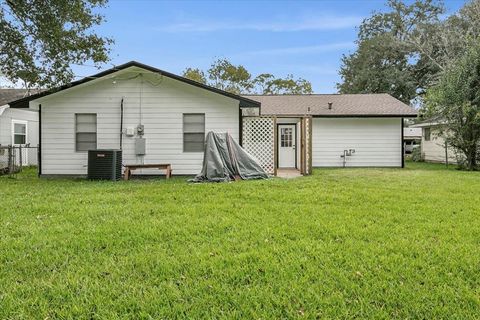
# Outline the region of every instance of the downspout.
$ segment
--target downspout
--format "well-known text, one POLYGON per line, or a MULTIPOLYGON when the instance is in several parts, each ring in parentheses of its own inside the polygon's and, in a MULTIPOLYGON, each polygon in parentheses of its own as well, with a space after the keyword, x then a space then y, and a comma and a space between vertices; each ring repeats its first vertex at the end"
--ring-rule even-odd
POLYGON ((41 177, 42 172, 42 168, 41 145, 41 140, 42 134, 41 136, 42 118, 42 106, 43 105, 39 104, 39 120, 38 131, 39 129, 38 136, 38 148, 37 153, 38 173, 38 177, 41 177))
POLYGON ((119 147, 121 151, 122 150, 123 140, 123 125, 124 107, 124 98, 123 96, 121 100, 120 111, 120 143, 119 147))
POLYGON ((402 155, 401 162, 402 160, 401 167, 402 168, 406 167, 405 166, 405 152, 404 131, 404 119, 402 116, 401 121, 401 149, 402 155))

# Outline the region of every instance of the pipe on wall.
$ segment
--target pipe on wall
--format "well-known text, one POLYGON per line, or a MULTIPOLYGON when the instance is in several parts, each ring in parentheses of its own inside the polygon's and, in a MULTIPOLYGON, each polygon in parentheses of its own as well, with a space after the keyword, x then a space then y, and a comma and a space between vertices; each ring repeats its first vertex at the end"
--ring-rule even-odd
POLYGON ((41 153, 42 143, 42 137, 41 133, 42 127, 42 115, 41 117, 42 111, 42 106, 40 103, 38 107, 39 108, 38 115, 39 122, 38 129, 38 146, 37 155, 38 173, 38 177, 40 177, 42 173, 42 160, 41 156, 42 152, 41 153))
POLYGON ((123 140, 123 125, 124 107, 124 97, 122 97, 120 107, 120 143, 119 147, 121 151, 122 150, 123 140))

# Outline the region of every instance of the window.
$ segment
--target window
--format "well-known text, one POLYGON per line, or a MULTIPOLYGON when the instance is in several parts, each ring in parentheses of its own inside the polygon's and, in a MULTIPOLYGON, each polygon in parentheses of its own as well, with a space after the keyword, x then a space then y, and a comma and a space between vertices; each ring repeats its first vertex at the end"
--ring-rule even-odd
POLYGON ((13 126, 13 131, 14 129, 13 136, 13 144, 17 145, 20 144, 26 144, 26 123, 15 123, 14 121, 13 126))
POLYGON ((280 137, 281 147, 292 147, 292 144, 293 132, 292 128, 281 128, 281 135, 280 137))
POLYGON ((426 141, 430 141, 431 139, 431 132, 430 128, 424 128, 424 140, 426 141))
POLYGON ((183 114, 183 152, 204 152, 205 132, 205 114, 183 114))
POLYGON ((75 114, 76 132, 76 151, 86 151, 98 148, 97 147, 97 114, 75 114))

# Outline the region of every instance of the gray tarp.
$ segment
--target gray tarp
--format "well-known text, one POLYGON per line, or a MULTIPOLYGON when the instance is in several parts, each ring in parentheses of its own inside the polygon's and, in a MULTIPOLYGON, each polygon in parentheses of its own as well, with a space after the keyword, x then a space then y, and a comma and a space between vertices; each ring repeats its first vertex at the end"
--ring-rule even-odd
POLYGON ((194 179, 188 180, 191 182, 222 182, 234 180, 237 176, 244 180, 253 179, 265 179, 269 176, 252 157, 227 133, 219 133, 209 132, 207 135, 202 170, 194 179))

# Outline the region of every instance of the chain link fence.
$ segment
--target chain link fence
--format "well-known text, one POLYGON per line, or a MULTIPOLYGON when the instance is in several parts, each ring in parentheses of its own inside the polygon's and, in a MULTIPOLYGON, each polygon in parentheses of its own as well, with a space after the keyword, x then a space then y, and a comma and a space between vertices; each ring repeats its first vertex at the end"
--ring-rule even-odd
POLYGON ((14 146, 10 145, 8 146, 0 146, 0 175, 8 175, 13 176, 18 173, 21 172, 24 167, 33 166, 37 165, 38 151, 38 147, 29 145, 22 145, 14 146))

